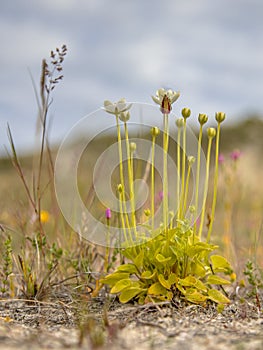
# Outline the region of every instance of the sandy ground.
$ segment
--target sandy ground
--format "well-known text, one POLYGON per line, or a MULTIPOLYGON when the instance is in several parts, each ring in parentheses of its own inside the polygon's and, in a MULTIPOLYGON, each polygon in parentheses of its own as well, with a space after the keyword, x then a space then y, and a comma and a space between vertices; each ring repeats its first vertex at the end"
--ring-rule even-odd
POLYGON ((195 349, 223 349, 250 350, 263 349, 263 312, 259 311, 253 300, 240 302, 240 300, 233 301, 222 313, 218 313, 214 304, 205 308, 194 305, 174 305, 170 303, 166 303, 155 305, 150 304, 141 306, 133 305, 121 305, 115 301, 107 302, 105 308, 105 299, 96 298, 96 300, 72 301, 58 300, 50 302, 30 302, 19 300, 0 299, 0 349, 87 349, 131 349, 135 350, 168 349, 190 350, 195 349))

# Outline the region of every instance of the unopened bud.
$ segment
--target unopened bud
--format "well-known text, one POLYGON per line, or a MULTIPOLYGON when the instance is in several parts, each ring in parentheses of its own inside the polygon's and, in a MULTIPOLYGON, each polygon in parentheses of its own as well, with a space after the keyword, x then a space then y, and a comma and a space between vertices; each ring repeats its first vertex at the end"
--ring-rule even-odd
POLYGON ((220 123, 224 121, 226 116, 227 115, 223 112, 218 112, 215 114, 215 118, 218 123, 220 123))
POLYGON ((150 209, 145 209, 144 212, 145 216, 149 217, 151 213, 150 209))
POLYGON ((193 156, 188 156, 188 158, 187 158, 189 166, 191 166, 195 161, 195 157, 193 156))
POLYGON ((189 208, 190 213, 193 214, 196 212, 195 206, 194 205, 190 205, 189 208))
POLYGON ((180 118, 176 120, 176 126, 179 128, 183 127, 184 123, 184 119, 182 118, 180 118))
POLYGON ((158 136, 160 132, 159 128, 157 127, 152 127, 151 130, 151 135, 154 137, 158 136))
POLYGON ((109 208, 107 208, 105 212, 105 216, 107 220, 111 219, 111 209, 109 208))
POLYGON ((135 142, 131 142, 130 145, 130 150, 131 152, 135 152, 137 146, 135 142))
POLYGON ((183 108, 181 112, 182 115, 184 119, 189 118, 191 114, 191 110, 188 108, 183 108))
POLYGON ((209 138, 214 138, 216 135, 216 129, 214 128, 208 128, 207 130, 207 134, 209 138))
POLYGON ((118 192, 121 193, 123 192, 123 187, 120 183, 117 187, 118 192))
POLYGON ((202 125, 204 125, 208 120, 208 116, 205 114, 199 114, 198 119, 199 123, 202 125))

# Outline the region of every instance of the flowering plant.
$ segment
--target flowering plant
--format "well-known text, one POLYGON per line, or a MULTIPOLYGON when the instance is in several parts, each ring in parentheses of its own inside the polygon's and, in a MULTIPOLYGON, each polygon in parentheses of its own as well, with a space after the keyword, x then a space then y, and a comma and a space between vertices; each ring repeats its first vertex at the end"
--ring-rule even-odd
MULTIPOLYGON (((117 140, 119 153, 119 177, 120 181, 117 187, 119 206, 119 220, 125 239, 120 249, 120 254, 126 261, 120 264, 115 271, 102 278, 100 282, 110 286, 110 293, 118 295, 121 302, 125 303, 134 299, 140 303, 168 300, 182 299, 188 302, 205 305, 209 300, 221 306, 230 302, 226 291, 223 286, 231 284, 235 278, 231 265, 225 258, 219 255, 211 254, 219 247, 210 243, 214 218, 217 193, 218 163, 219 149, 220 127, 225 118, 225 114, 221 112, 216 113, 217 128, 207 128, 207 144, 205 174, 203 193, 199 192, 200 182, 201 156, 203 133, 203 127, 208 118, 205 114, 199 114, 198 120, 200 125, 197 147, 197 156, 187 156, 187 121, 192 111, 188 108, 182 108, 182 117, 176 119, 177 133, 177 142, 176 163, 177 167, 176 192, 176 208, 172 208, 169 200, 168 183, 169 120, 173 103, 179 98, 180 93, 169 90, 159 89, 153 97, 154 102, 159 105, 163 118, 162 147, 162 219, 160 225, 156 228, 155 216, 156 212, 155 192, 156 182, 155 157, 156 139, 161 133, 159 128, 153 126, 149 131, 151 138, 150 207, 145 208, 144 213, 148 220, 144 228, 150 232, 149 238, 143 235, 137 230, 138 215, 136 211, 136 201, 134 187, 134 168, 133 157, 136 145, 129 142, 128 126, 127 122, 130 118, 130 111, 132 106, 123 99, 116 103, 105 101, 104 106, 106 112, 116 115, 117 140), (215 167, 213 179, 213 196, 211 214, 208 219, 206 236, 203 240, 205 215, 207 211, 207 205, 206 201, 210 176, 211 143, 215 140, 215 167), (123 151, 120 122, 123 123, 127 156, 127 165, 128 180, 124 175, 123 151), (194 205, 189 205, 189 188, 194 186, 194 205), (195 164, 196 176, 195 181, 191 183, 191 172, 195 164), (189 220, 186 213, 190 211, 191 215, 189 220), (127 200, 130 204, 130 211, 127 205, 127 200)), ((109 226, 112 214, 107 211, 107 222, 109 226)))

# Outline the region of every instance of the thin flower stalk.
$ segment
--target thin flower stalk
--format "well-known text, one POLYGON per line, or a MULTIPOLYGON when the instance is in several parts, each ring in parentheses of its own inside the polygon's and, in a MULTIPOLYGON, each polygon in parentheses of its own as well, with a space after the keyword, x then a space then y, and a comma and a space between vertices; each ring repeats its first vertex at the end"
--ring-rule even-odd
POLYGON ((128 230, 130 230, 129 218, 127 212, 125 194, 125 187, 124 178, 123 163, 122 150, 121 133, 119 121, 119 116, 116 112, 116 120, 117 132, 118 144, 119 160, 119 164, 120 180, 122 188, 121 195, 121 199, 123 206, 123 210, 121 215, 125 217, 125 219, 128 230))
POLYGON ((203 230, 204 220, 206 208, 206 202, 208 190, 209 176, 210 166, 211 150, 212 140, 216 133, 216 130, 213 128, 208 128, 207 132, 208 136, 207 156, 206 165, 206 173, 204 189, 203 195, 202 208, 201 218, 200 223, 198 236, 200 241, 201 240, 202 230, 203 230))
POLYGON ((152 149, 151 158, 152 156, 151 163, 151 220, 152 230, 154 230, 154 225, 155 205, 155 150, 156 138, 160 131, 159 130, 157 127, 153 127, 151 130, 152 138, 152 149))
POLYGON ((106 221, 107 227, 107 240, 105 250, 105 255, 104 268, 104 272, 107 273, 109 268, 109 255, 110 237, 110 226, 111 212, 110 208, 107 208, 105 212, 106 221))
POLYGON ((200 161, 201 153, 202 139, 203 129, 202 125, 200 125, 198 141, 198 145, 197 162, 197 166, 196 179, 195 198, 195 217, 194 228, 194 232, 196 235, 197 225, 198 207, 199 191, 200 173, 200 161))
POLYGON ((125 223, 124 216, 123 207, 124 203, 123 200, 123 188, 121 184, 119 184, 117 189, 118 191, 119 206, 119 210, 121 225, 122 229, 123 229, 125 241, 127 241, 127 236, 125 223))
POLYGON ((181 211, 181 217, 183 214, 183 202, 185 187, 185 177, 186 159, 186 119, 184 119, 183 132, 183 142, 182 159, 182 165, 181 182, 181 198, 180 202, 181 206, 180 213, 181 211))
POLYGON ((199 114, 198 120, 200 124, 198 142, 197 162, 196 180, 195 197, 195 211, 194 230, 194 235, 196 234, 197 230, 197 224, 198 208, 199 193, 200 173, 200 169, 201 155, 202 143, 203 129, 203 125, 207 122, 208 118, 206 114, 199 114))
POLYGON ((134 194, 133 177, 133 173, 131 161, 131 153, 129 139, 128 129, 126 119, 124 122, 125 137, 126 143, 127 160, 128 168, 128 175, 129 189, 129 193, 131 208, 131 222, 132 228, 136 228, 135 209, 134 194))
POLYGON ((192 166, 195 161, 195 158, 193 156, 189 156, 188 159, 188 167, 186 179, 185 188, 184 198, 183 209, 183 215, 181 216, 185 217, 187 204, 187 201, 189 189, 189 184, 191 172, 192 166))
POLYGON ((215 117, 217 122, 217 133, 216 140, 215 161, 215 171, 214 176, 213 195, 212 208, 211 213, 211 217, 208 229, 207 240, 206 240, 209 244, 210 240, 213 226, 213 224, 215 217, 215 212, 217 197, 218 177, 218 168, 219 160, 218 162, 219 156, 219 146, 220 134, 221 124, 225 119, 225 113, 221 112, 217 112, 215 117))
POLYGON ((184 205, 185 189, 185 184, 186 160, 186 120, 189 116, 190 117, 191 112, 189 108, 183 108, 182 111, 182 115, 184 120, 183 125, 183 142, 182 157, 182 161, 181 188, 181 197, 180 201, 181 209, 180 207, 181 215, 182 215, 184 210, 183 205, 184 205))
POLYGON ((181 168, 181 128, 183 125, 183 118, 181 118, 176 121, 177 128, 178 126, 177 143, 177 195, 177 217, 178 223, 181 218, 181 212, 180 195, 181 197, 180 190, 180 186, 181 168))
POLYGON ((169 133, 168 114, 164 112, 163 117, 164 130, 163 135, 163 223, 165 231, 167 229, 168 219, 168 210, 169 212, 168 203, 168 177, 167 160, 169 144, 169 133))

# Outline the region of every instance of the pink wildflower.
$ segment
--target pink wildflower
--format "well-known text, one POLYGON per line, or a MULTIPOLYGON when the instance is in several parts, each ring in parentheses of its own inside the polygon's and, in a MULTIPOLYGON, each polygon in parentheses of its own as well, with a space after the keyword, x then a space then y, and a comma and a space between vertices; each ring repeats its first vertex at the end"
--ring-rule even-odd
POLYGON ((230 156, 233 161, 237 161, 240 157, 241 156, 241 152, 238 150, 234 150, 230 155, 230 156))
POLYGON ((111 219, 111 209, 109 208, 107 208, 105 212, 105 215, 107 220, 111 219))

